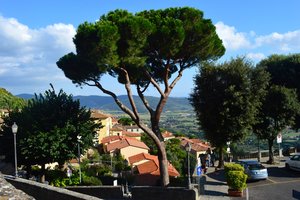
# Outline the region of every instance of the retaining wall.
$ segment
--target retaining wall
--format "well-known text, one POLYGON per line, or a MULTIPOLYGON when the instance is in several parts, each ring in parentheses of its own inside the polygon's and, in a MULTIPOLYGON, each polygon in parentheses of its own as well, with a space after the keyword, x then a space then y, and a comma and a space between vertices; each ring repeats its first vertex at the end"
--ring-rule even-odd
POLYGON ((102 200, 99 198, 88 195, 68 190, 61 188, 59 188, 44 184, 24 179, 20 178, 16 178, 9 176, 4 176, 4 178, 16 188, 22 191, 38 200, 61 200, 59 199, 66 200, 102 200))
POLYGON ((193 189, 189 190, 185 188, 177 187, 169 187, 167 188, 157 187, 137 186, 136 187, 132 187, 131 191, 133 200, 154 200, 152 199, 159 200, 199 200, 198 191, 197 189, 193 189))
POLYGON ((122 186, 76 186, 72 187, 68 186, 66 189, 77 192, 90 195, 96 197, 106 199, 104 198, 115 199, 122 199, 123 197, 123 193, 122 186))

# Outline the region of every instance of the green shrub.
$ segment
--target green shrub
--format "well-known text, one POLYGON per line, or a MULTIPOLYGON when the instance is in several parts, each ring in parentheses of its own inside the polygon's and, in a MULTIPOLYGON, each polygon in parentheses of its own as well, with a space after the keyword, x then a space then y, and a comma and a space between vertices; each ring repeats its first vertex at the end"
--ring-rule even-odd
POLYGON ((240 171, 244 172, 244 167, 239 164, 233 163, 228 163, 224 165, 224 170, 226 174, 228 171, 240 171))
POLYGON ((102 185, 102 183, 100 179, 96 178, 97 177, 83 175, 82 180, 83 185, 89 186, 96 185, 102 185))
POLYGON ((244 168, 239 164, 233 163, 228 163, 224 165, 225 177, 226 179, 227 177, 227 173, 230 171, 240 171, 244 172, 244 168))
POLYGON ((226 177, 227 183, 230 189, 233 189, 241 191, 247 187, 246 181, 247 179, 247 175, 242 171, 228 171, 226 177))

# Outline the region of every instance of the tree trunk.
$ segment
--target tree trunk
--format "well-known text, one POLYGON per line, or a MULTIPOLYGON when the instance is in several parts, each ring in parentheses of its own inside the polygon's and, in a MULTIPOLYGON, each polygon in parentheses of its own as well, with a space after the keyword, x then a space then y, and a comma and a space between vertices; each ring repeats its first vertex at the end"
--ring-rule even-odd
POLYGON ((158 148, 158 155, 160 171, 161 185, 162 186, 167 187, 169 185, 169 181, 168 164, 167 156, 166 152, 164 142, 161 142, 161 148, 158 148))
MULTIPOLYGON (((158 154, 159 166, 160 172, 161 186, 166 187, 169 185, 169 178, 168 167, 168 163, 166 151, 165 147, 164 138, 163 138, 159 128, 159 120, 152 116, 151 123, 152 127, 152 131, 154 132, 157 137, 155 138, 153 138, 158 148, 158 154)), ((150 133, 149 135, 151 135, 150 133)))
POLYGON ((273 164, 274 162, 273 146, 273 139, 268 139, 269 153, 269 160, 266 162, 269 164, 273 164))
POLYGON ((218 168, 224 168, 224 158, 223 149, 221 146, 219 149, 219 153, 218 151, 219 155, 219 161, 218 168))

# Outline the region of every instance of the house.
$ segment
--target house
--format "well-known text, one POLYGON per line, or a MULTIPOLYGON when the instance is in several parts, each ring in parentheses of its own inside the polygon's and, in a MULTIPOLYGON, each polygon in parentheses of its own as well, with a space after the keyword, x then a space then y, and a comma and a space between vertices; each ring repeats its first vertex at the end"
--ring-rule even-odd
MULTIPOLYGON (((104 146, 105 151, 111 154, 112 155, 119 153, 124 157, 124 159, 128 160, 129 157, 140 153, 148 153, 149 149, 149 147, 144 143, 140 141, 133 138, 123 137, 119 140, 116 139, 110 142, 106 143, 105 148, 104 146)), ((115 136, 110 136, 113 137, 115 136)))
POLYGON ((101 144, 103 144, 105 146, 110 143, 116 142, 122 140, 123 138, 122 136, 118 135, 113 135, 105 137, 101 140, 101 144))
POLYGON ((141 133, 130 132, 126 131, 123 130, 121 134, 122 136, 130 138, 133 138, 137 140, 141 141, 141 133))
POLYGON ((136 125, 131 125, 129 126, 125 126, 123 127, 125 131, 139 133, 143 133, 144 132, 141 128, 136 125))
POLYGON ((112 116, 105 114, 98 110, 92 110, 91 114, 91 118, 97 123, 103 126, 103 127, 96 130, 97 134, 98 143, 101 143, 101 140, 105 137, 109 136, 110 132, 110 130, 112 127, 112 116))
POLYGON ((123 136, 138 139, 136 140, 141 140, 141 133, 129 131, 126 131, 126 128, 122 127, 124 126, 118 125, 114 125, 110 130, 110 136, 115 136, 115 135, 119 136, 123 136))
MULTIPOLYGON (((132 167, 132 171, 135 177, 135 184, 138 185, 149 185, 154 186, 159 184, 160 177, 159 164, 158 157, 156 156, 145 153, 141 153, 136 155, 135 155, 128 158, 129 163, 132 167)), ((180 175, 176 169, 171 165, 173 164, 168 163, 168 168, 169 176, 173 177, 177 177, 180 175)))
POLYGON ((108 135, 113 136, 117 135, 120 136, 122 135, 122 131, 124 130, 123 126, 119 124, 117 124, 113 125, 113 126, 110 130, 110 134, 108 135))
POLYGON ((208 142, 205 142, 199 139, 190 139, 185 137, 181 137, 181 147, 184 148, 190 143, 191 147, 191 152, 197 159, 197 163, 199 167, 201 162, 200 158, 201 153, 202 154, 206 154, 208 149, 213 149, 208 142))
POLYGON ((162 134, 162 135, 164 139, 164 141, 168 141, 167 140, 175 138, 175 135, 174 137, 173 133, 166 131, 165 130, 162 134))

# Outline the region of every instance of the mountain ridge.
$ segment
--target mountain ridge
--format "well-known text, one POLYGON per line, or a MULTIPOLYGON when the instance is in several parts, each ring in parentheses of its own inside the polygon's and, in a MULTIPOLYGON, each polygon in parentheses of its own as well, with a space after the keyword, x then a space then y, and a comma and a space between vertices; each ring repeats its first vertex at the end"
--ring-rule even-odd
MULTIPOLYGON (((73 96, 73 98, 80 101, 81 106, 84 106, 88 108, 95 109, 99 109, 105 111, 121 111, 119 107, 115 103, 113 98, 109 96, 91 95, 87 96, 81 95, 75 95, 77 96, 73 96)), ((177 111, 192 111, 193 109, 188 99, 189 98, 181 97, 169 97, 169 98, 164 109, 164 111, 174 112, 177 111)), ((139 112, 143 113, 147 111, 142 102, 138 96, 134 95, 133 98, 136 103, 137 108, 139 112)), ((158 102, 160 98, 151 96, 147 96, 144 98, 146 98, 152 108, 154 109, 158 102)), ((130 105, 127 95, 121 95, 117 97, 125 104, 125 105, 129 107, 130 105)), ((25 99, 30 99, 35 97, 31 94, 27 94, 23 93, 25 94, 19 94, 15 96, 25 99)))

